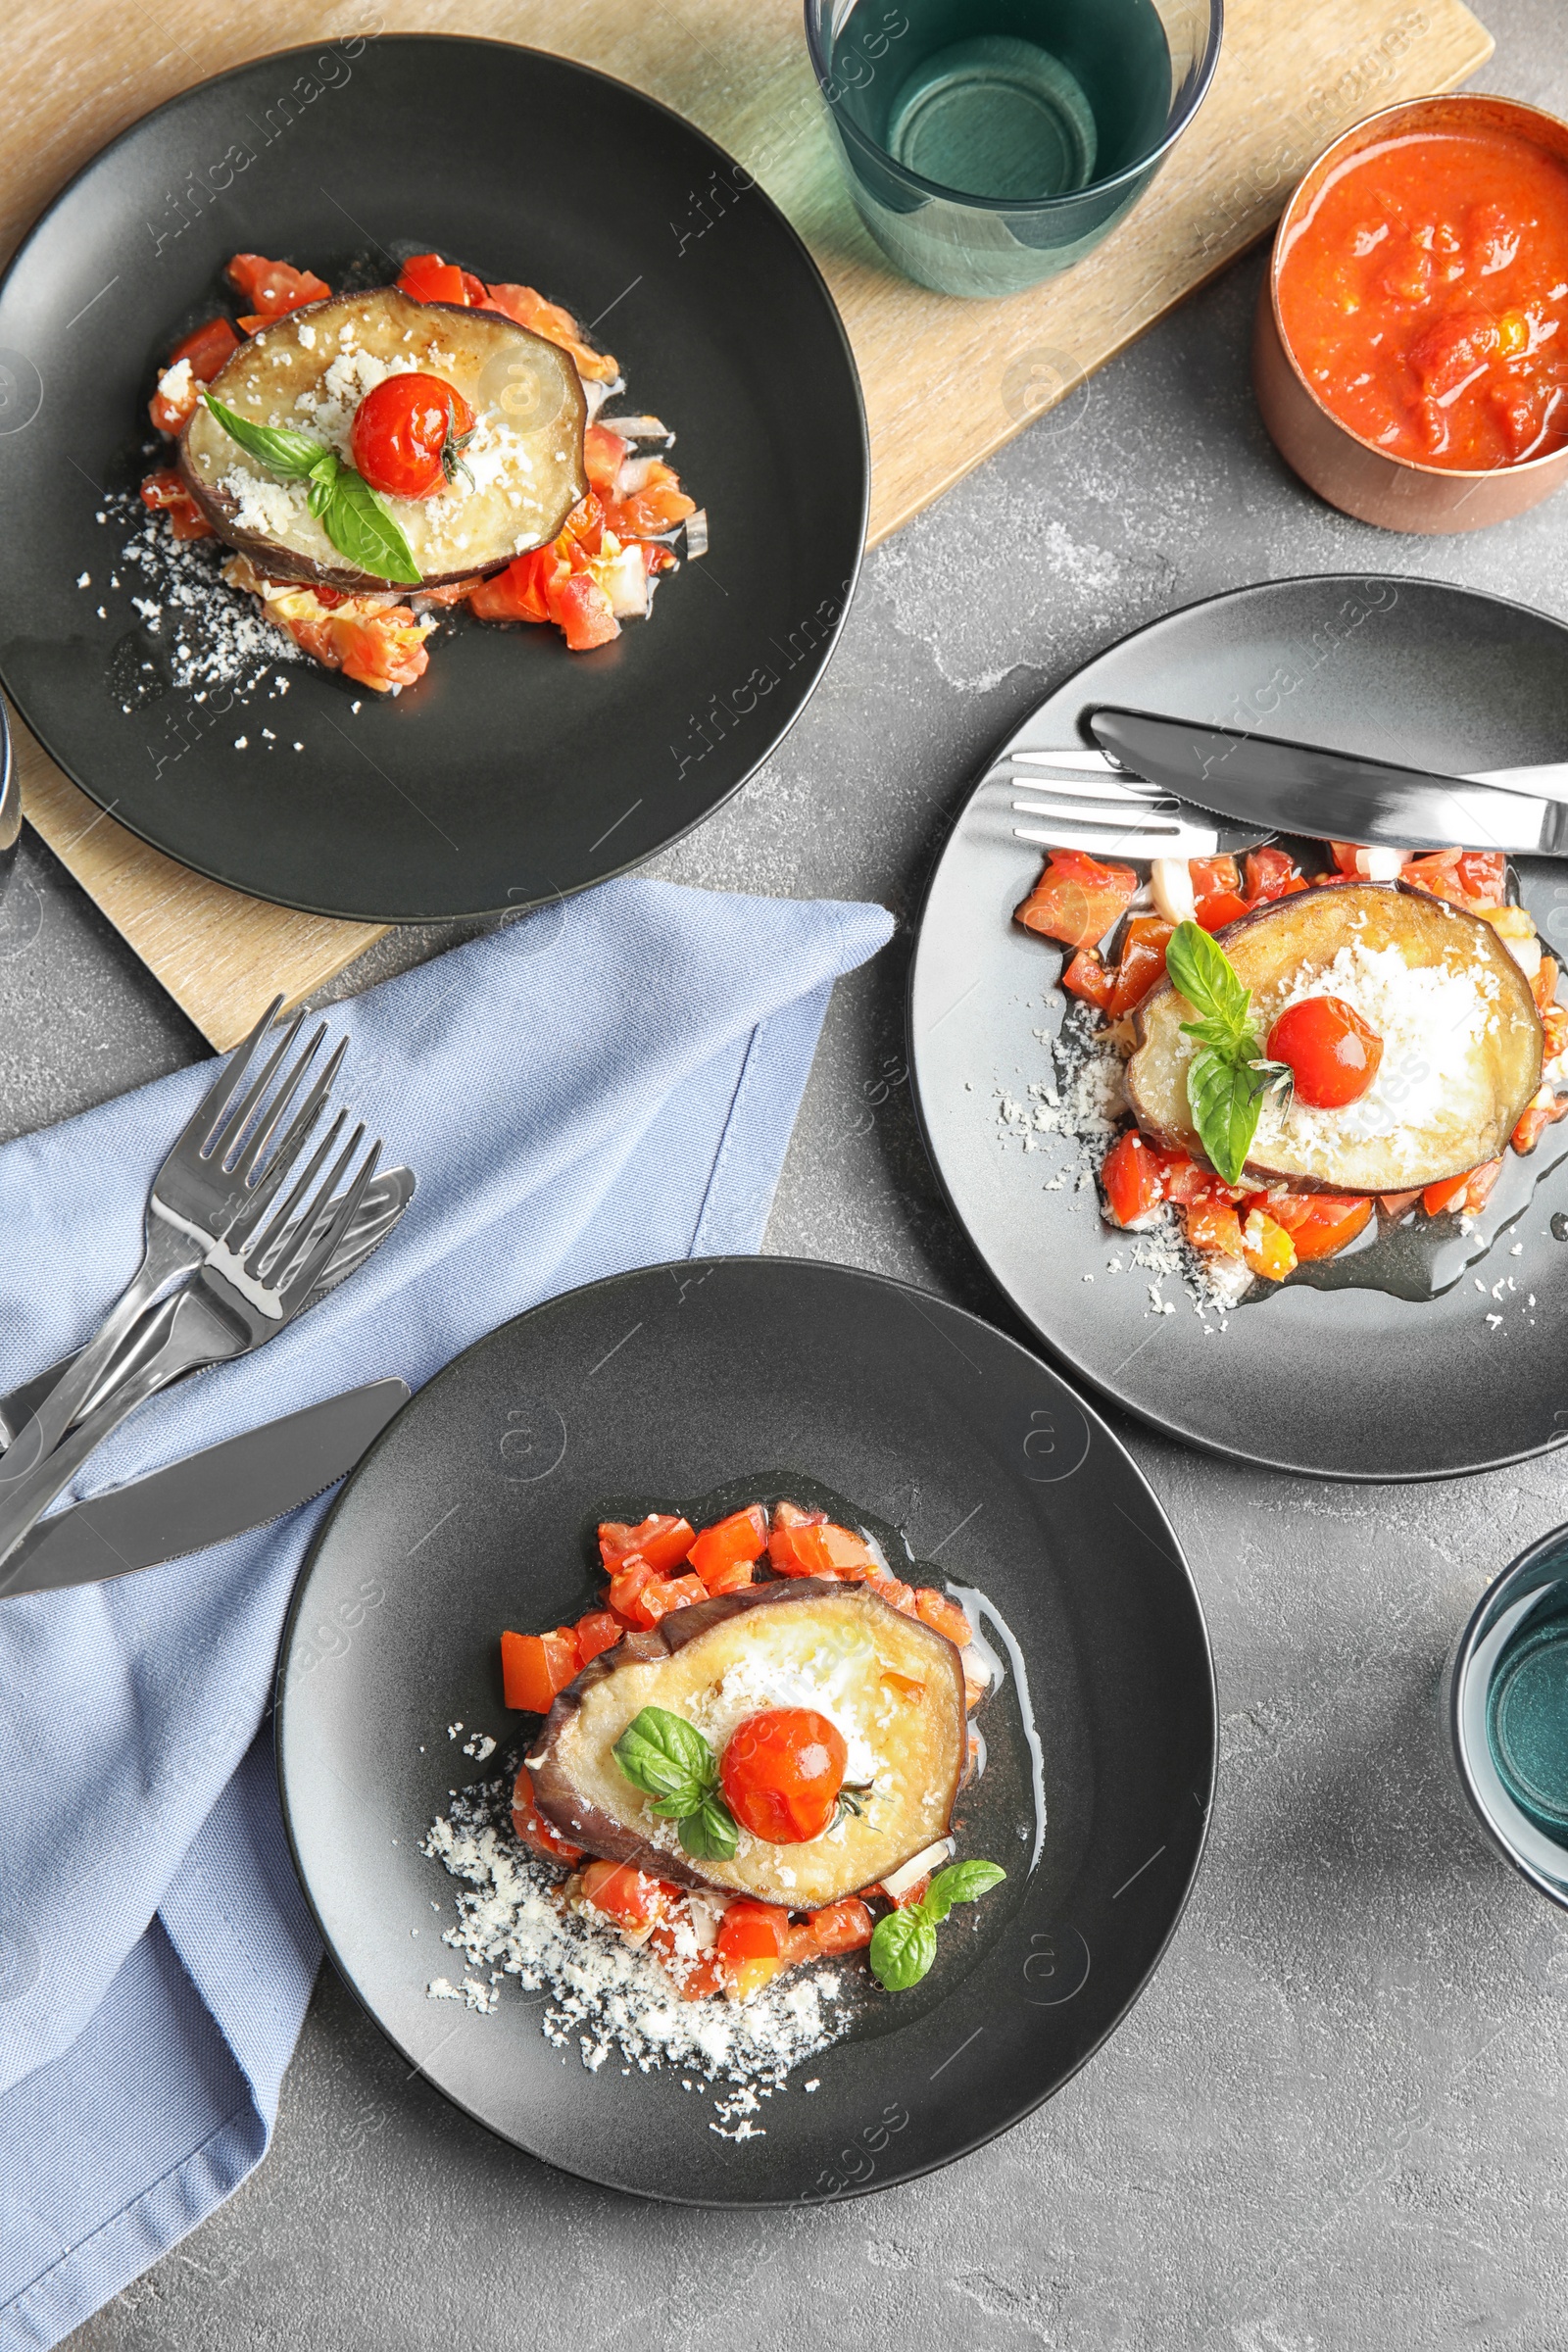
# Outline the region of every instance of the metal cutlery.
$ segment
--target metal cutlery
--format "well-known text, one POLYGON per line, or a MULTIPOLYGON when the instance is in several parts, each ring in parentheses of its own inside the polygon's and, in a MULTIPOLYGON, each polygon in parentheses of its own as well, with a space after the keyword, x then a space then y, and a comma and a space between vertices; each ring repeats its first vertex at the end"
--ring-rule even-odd
POLYGON ((300 1506, 347 1474, 409 1397, 409 1388, 400 1378, 386 1378, 321 1401, 230 1439, 101 1496, 95 1496, 35 1525, 0 1570, 0 1598, 106 1580, 218 1544, 300 1506))
MULTIPOLYGON (((413 1170, 401 1166, 379 1170, 367 1187, 359 1208, 306 1304, 313 1307, 354 1272, 394 1230, 415 1193, 416 1179, 413 1170)), ((13 1442, 16 1433, 32 1417, 40 1401, 54 1389, 75 1360, 68 1357, 24 1382, 0 1398, 0 1452, 13 1442)), ((132 1345, 128 1342, 117 1353, 85 1403, 85 1410, 104 1397, 124 1371, 131 1368, 132 1345)), ((315 1219, 317 1230, 323 1230, 331 1204, 315 1219)), ((142 1350, 137 1343, 133 1357, 139 1362, 142 1350)))
POLYGON ((255 1192, 188 1284, 161 1305, 137 1350, 143 1359, 43 1457, 0 1489, 0 1566, 99 1444, 139 1404, 187 1371, 236 1358, 280 1334, 306 1305, 360 1207, 377 1161, 379 1141, 362 1152, 365 1131, 359 1124, 324 1177, 320 1172, 338 1144, 347 1114, 341 1110, 283 1203, 258 1233, 270 1202, 255 1192))
POLYGON ((1050 829, 1014 826, 1014 837, 1044 846, 1080 848, 1092 855, 1189 858, 1246 849, 1279 830, 1422 850, 1463 846, 1552 856, 1568 855, 1568 764, 1555 763, 1448 777, 1277 738, 1106 707, 1087 714, 1100 746, 1008 750, 995 765, 991 776, 1017 785, 1039 785, 1042 797, 1012 802, 1014 813, 1051 818, 1050 829))
POLYGON ((279 996, 270 1004, 203 1099, 155 1178, 145 1213, 143 1262, 104 1322, 0 1458, 0 1495, 50 1454, 82 1409, 133 1327, 170 1285, 202 1264, 246 1212, 260 1211, 274 1195, 311 1137, 347 1048, 342 1040, 314 1082, 286 1132, 278 1133, 326 1033, 322 1022, 272 1093, 273 1083, 304 1020, 302 1011, 287 1025, 250 1085, 240 1092, 284 1002, 279 996))

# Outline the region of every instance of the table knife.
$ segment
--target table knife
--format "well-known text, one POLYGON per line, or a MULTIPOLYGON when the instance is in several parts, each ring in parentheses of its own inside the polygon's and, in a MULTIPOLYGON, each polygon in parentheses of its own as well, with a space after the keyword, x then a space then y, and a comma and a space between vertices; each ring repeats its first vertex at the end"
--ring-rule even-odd
POLYGON ((347 1474, 410 1396, 406 1383, 392 1376, 341 1394, 213 1446, 105 1494, 81 1502, 35 1525, 0 1571, 0 1597, 97 1582, 179 1557, 256 1527, 309 1500, 347 1474))
POLYGON ((1316 746, 1121 709, 1102 706, 1087 714, 1090 730, 1106 755, 1133 773, 1204 809, 1247 823, 1261 823, 1282 831, 1422 851, 1460 846, 1524 855, 1568 857, 1568 805, 1542 788, 1564 777, 1563 769, 1495 771, 1496 778, 1458 778, 1316 746), (1536 784, 1531 792, 1510 788, 1526 777, 1536 784))

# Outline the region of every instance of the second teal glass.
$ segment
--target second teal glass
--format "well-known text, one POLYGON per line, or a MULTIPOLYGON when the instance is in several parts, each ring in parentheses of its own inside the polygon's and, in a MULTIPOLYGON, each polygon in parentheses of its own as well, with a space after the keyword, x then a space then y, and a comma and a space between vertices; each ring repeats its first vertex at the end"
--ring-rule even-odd
POLYGON ((1008 295, 1072 267, 1096 247, 1141 197, 1204 96, 1218 59, 1223 0, 807 0, 807 36, 858 210, 878 244, 904 274, 937 291, 974 297, 1008 295))

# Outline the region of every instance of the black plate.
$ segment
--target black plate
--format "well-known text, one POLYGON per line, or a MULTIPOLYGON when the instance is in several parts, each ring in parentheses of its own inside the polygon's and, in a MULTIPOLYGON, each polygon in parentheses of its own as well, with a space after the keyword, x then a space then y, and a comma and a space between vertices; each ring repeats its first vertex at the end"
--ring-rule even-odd
POLYGON ((1019 1346, 956 1308, 891 1281, 825 1265, 764 1257, 653 1268, 577 1291, 528 1313, 466 1351, 404 1410, 346 1488, 303 1571, 280 1661, 278 1749, 285 1812, 302 1880, 336 1964, 390 2038, 450 2098, 503 2136, 577 2175, 642 2194, 703 2204, 782 2205, 882 2187, 947 2163, 1028 2114, 1091 2055, 1148 1982, 1180 1914, 1202 1845, 1215 1759, 1215 1709, 1206 1629, 1174 1537, 1154 1497, 1113 1436, 1019 1346), (416 1845, 455 1784, 495 1773, 464 1760, 449 1724, 514 1737, 498 1688, 498 1630, 554 1623, 590 1602, 584 1537, 611 1498, 691 1498, 743 1485, 754 1471, 763 1486, 803 1471, 906 1532, 914 1552, 990 1596, 1019 1643, 1042 1745, 1047 1817, 1037 1868, 1031 1768, 1013 1674, 981 1711, 992 1762, 962 1808, 961 1851, 999 1857, 1011 1875, 947 1940, 926 1987, 896 1998, 865 1989, 862 2020, 764 2105, 765 2137, 736 2147, 710 2131, 711 2107, 669 2075, 590 2074, 542 2037, 539 2003, 508 1983, 498 2012, 480 2017, 426 1999, 428 1978, 455 1970, 431 1903, 451 1922, 455 1883, 416 1845))
MULTIPOLYGON (((1502 1225, 1501 1237, 1441 1296, 1421 1299, 1371 1288, 1315 1289, 1294 1281, 1229 1316, 1229 1330, 1206 1338, 1176 1281, 1174 1315, 1152 1310, 1147 1275, 1106 1276, 1117 1239, 1102 1221, 1096 1200, 1070 1188, 1045 1190, 1054 1156, 1001 1148, 998 1138, 999 1090, 1020 1098, 1031 1081, 1050 1076, 1038 1032, 1060 1022, 1059 953, 1011 921, 1045 855, 1012 837, 1011 787, 982 781, 960 811, 927 893, 910 987, 911 1066, 927 1144, 954 1208, 999 1285, 1055 1354, 1102 1393, 1171 1435, 1242 1459, 1330 1478, 1402 1480, 1473 1472, 1538 1453, 1562 1440, 1560 1335, 1568 1318, 1568 1251, 1550 1233, 1549 1217, 1568 1201, 1562 1129, 1550 1130, 1535 1163, 1516 1163, 1511 1206, 1506 1175, 1480 1232, 1502 1225), (1528 1196, 1522 1166, 1547 1171, 1528 1196)), ((1558 759, 1568 753, 1568 628, 1512 602, 1412 578, 1329 577, 1272 583, 1232 593, 1172 613, 1104 652, 1037 708, 1026 739, 1041 746, 1080 742, 1079 715, 1097 703, 1110 702, 1314 741, 1455 773, 1558 759)), ((1568 939, 1568 865, 1520 861, 1521 888, 1544 934, 1560 957, 1568 939)))
POLYGON ((266 900, 341 916, 407 921, 506 910, 578 889, 647 858, 710 814, 763 761, 798 714, 828 660, 849 600, 863 541, 869 465, 856 369, 834 306, 806 249, 772 202, 703 133, 640 93, 572 62, 502 43, 412 34, 274 55, 203 84, 157 110, 108 147, 58 198, 24 243, 0 289, 0 676, 30 725, 73 779, 133 831, 189 866, 266 900), (711 554, 662 584, 652 617, 589 656, 569 656, 556 630, 459 622, 433 639, 427 675, 394 702, 301 662, 286 664, 287 696, 253 695, 224 710, 167 684, 167 646, 130 605, 146 584, 114 563, 126 529, 95 522, 107 491, 132 492, 152 461, 142 453, 157 357, 226 299, 220 269, 237 248, 294 260, 339 285, 350 269, 383 279, 408 253, 435 248, 490 279, 530 282, 599 327, 627 374, 630 411, 659 414, 677 430, 676 464, 711 520, 711 554))

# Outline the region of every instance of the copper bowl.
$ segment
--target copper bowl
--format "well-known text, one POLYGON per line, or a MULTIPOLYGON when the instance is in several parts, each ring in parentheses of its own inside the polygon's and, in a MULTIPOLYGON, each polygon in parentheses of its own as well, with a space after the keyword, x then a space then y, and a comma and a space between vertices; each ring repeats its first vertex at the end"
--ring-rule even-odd
POLYGON ((1522 514, 1568 481, 1568 447, 1511 466, 1476 470, 1444 467, 1392 455, 1354 433, 1324 405, 1302 371, 1284 336, 1279 308, 1279 278, 1291 233, 1336 168, 1349 155, 1395 135, 1431 130, 1499 130, 1523 137, 1568 166, 1568 123, 1533 106, 1492 95, 1460 93, 1413 100, 1379 111, 1342 134, 1309 169, 1287 206, 1277 231, 1270 269, 1259 298, 1253 344, 1253 384, 1266 427, 1285 462, 1327 503, 1363 521, 1406 533, 1443 534, 1479 528, 1522 514))

